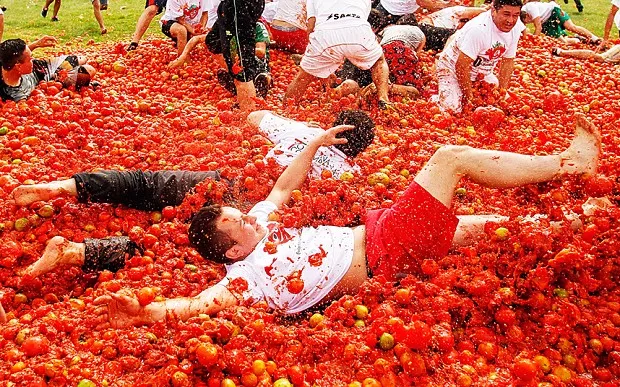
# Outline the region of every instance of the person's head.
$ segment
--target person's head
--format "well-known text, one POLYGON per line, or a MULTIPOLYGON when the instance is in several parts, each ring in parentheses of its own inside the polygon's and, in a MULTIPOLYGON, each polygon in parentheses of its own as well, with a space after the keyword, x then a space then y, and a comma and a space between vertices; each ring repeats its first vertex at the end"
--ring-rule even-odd
POLYGON ((28 74, 32 72, 32 57, 31 52, 23 39, 10 39, 0 43, 0 62, 4 71, 16 71, 23 75, 24 74, 28 74))
POLYGON ((527 12, 522 10, 520 14, 520 17, 521 21, 525 24, 531 23, 533 19, 532 18, 527 12))
POLYGON ((520 17, 521 9, 523 5, 522 0, 493 0, 492 13, 493 22, 500 31, 505 32, 509 32, 517 23, 520 17))
POLYGON ((371 118, 364 112, 359 110, 344 110, 339 113, 332 126, 345 125, 353 125, 353 129, 342 132, 337 135, 338 138, 346 138, 348 142, 344 144, 333 145, 347 156, 353 158, 366 149, 373 141, 375 134, 374 132, 375 124, 371 118))
POLYGON ((220 263, 228 263, 241 260, 248 256, 265 234, 265 229, 256 223, 256 218, 245 214, 235 208, 216 205, 209 205, 200 209, 192 219, 188 232, 190 243, 199 253, 203 258, 220 263))
POLYGON ((381 12, 373 8, 369 14, 368 21, 372 28, 375 33, 381 30, 387 26, 390 22, 389 18, 381 12))

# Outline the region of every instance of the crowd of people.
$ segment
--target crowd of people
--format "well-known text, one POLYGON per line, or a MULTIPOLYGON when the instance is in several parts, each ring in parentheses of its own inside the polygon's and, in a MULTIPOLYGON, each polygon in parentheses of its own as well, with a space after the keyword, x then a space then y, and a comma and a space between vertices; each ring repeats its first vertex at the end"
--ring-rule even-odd
MULTIPOLYGON (((327 169, 335 176, 358 171, 354 160, 374 139, 374 122, 362 111, 342 111, 331 128, 325 130, 279 116, 269 111, 256 111, 255 98, 267 96, 271 85, 269 48, 276 48, 300 55, 298 73, 287 88, 283 104, 299 101, 310 83, 318 80, 340 96, 351 93, 375 94, 379 109, 392 109, 391 96, 419 97, 419 57, 425 50, 436 57, 437 94, 432 98, 445 113, 459 113, 472 99, 475 82, 486 82, 507 90, 512 75, 519 40, 527 31, 524 23, 534 23, 535 33, 564 39, 567 30, 579 36, 578 42, 594 45, 592 50, 554 49, 552 54, 620 63, 620 44, 606 51, 613 25, 620 27, 619 0, 613 0, 602 39, 572 22, 557 4, 517 0, 494 0, 478 7, 449 1, 411 0, 279 0, 147 0, 127 50, 142 50, 139 43, 151 22, 160 13, 161 32, 175 43, 178 56, 168 65, 175 68, 190 61, 191 51, 203 42, 222 66, 215 76, 225 89, 236 96, 240 110, 247 114, 248 122, 273 142, 274 148, 267 156, 286 168, 267 197, 245 214, 231 206, 205 206, 194 216, 189 227, 190 244, 206 259, 226 264, 227 275, 221 282, 192 298, 173 299, 141 306, 131 294, 108 294, 95 300, 101 325, 127 326, 158 321, 171 311, 183 318, 202 313, 213 314, 227 307, 250 301, 266 300, 272 308, 293 314, 344 294, 350 294, 371 275, 383 275, 392 280, 402 273, 416 273, 421 259, 443 256, 454 245, 470 244, 482 233, 485 223, 504 220, 501 216, 455 216, 451 209, 452 196, 461 177, 490 187, 505 188, 555 179, 574 174, 595 173, 600 151, 600 134, 581 114, 576 117, 577 126, 572 144, 562 153, 541 157, 456 146, 440 147, 392 207, 368 212, 366 224, 354 228, 332 227, 290 229, 269 220, 269 214, 284 205, 309 175, 313 179, 327 169), (293 291, 281 283, 294 272, 303 273, 304 287, 293 291), (240 293, 228 285, 240 280, 247 284, 240 293), (308 264, 310 256, 324 254, 320 265, 308 264)), ((17 187, 11 196, 15 205, 22 206, 63 195, 75 196, 79 202, 106 202, 146 210, 178 205, 195 185, 206 179, 222 180, 218 172, 164 171, 102 171, 80 173, 67 180, 17 187)), ((41 80, 62 79, 65 86, 78 88, 90 85, 96 71, 84 58, 70 55, 48 60, 32 59, 31 50, 56 44, 55 38, 45 37, 29 45, 19 38, 0 42, 0 97, 6 100, 25 100, 41 80)), ((41 258, 21 271, 22 276, 36 277, 63 265, 77 265, 85 271, 118 270, 140 247, 127 237, 88 239, 79 244, 58 236, 50 240, 41 258)), ((106 33, 100 11, 107 2, 92 1, 102 34, 106 33)), ((57 21, 61 0, 55 0, 52 19, 57 21)), ((41 14, 46 17, 53 0, 47 0, 41 14)))

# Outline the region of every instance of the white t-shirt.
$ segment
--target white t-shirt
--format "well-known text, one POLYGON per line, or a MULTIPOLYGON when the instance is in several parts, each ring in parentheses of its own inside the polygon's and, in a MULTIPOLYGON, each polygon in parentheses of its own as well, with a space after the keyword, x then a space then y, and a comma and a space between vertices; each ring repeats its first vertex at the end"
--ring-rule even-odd
POLYGON ((205 6, 206 11, 207 9, 208 15, 208 19, 206 27, 209 29, 213 28, 213 26, 217 20, 218 18, 217 10, 221 1, 222 0, 204 0, 205 6))
POLYGON ((394 41, 400 41, 414 51, 417 50, 425 36, 421 29, 417 26, 403 25, 391 25, 382 30, 382 37, 380 43, 382 46, 394 41))
MULTIPOLYGON (((618 11, 617 11, 615 15, 614 20, 615 23, 617 28, 620 30, 620 10, 618 11)), ((620 8, 620 0, 612 0, 611 3, 613 5, 619 8, 620 8)))
POLYGON ((371 9, 371 0, 307 0, 307 18, 315 17, 316 19, 314 31, 337 29, 348 27, 355 27, 369 24, 368 19, 371 9))
POLYGON ((166 6, 166 10, 160 21, 166 21, 177 20, 182 17, 190 25, 195 26, 199 24, 203 13, 208 11, 207 0, 169 0, 166 6))
POLYGON ((454 6, 452 7, 448 7, 432 13, 428 16, 433 22, 433 26, 451 29, 455 29, 458 27, 460 19, 460 13, 468 9, 464 6, 454 6))
POLYGON ((343 227, 323 226, 316 228, 307 227, 300 229, 285 228, 275 222, 268 222, 268 215, 277 209, 276 205, 266 200, 255 205, 248 214, 256 217, 259 224, 269 231, 245 260, 226 265, 227 275, 218 285, 226 286, 235 279, 241 279, 247 281, 247 289, 242 294, 244 299, 253 302, 265 300, 269 306, 275 310, 290 314, 300 312, 313 306, 323 299, 338 283, 344 276, 352 264, 354 241, 353 230, 343 227), (289 286, 292 280, 297 278, 303 280, 303 288, 300 292, 289 286), (275 245, 275 252, 266 247, 267 242, 275 245))
POLYGON ((283 21, 303 30, 307 30, 306 4, 306 0, 279 0, 274 20, 278 20, 283 21))
POLYGON ((538 1, 530 1, 522 7, 522 11, 526 12, 532 19, 540 18, 541 24, 547 21, 551 15, 554 9, 560 7, 557 3, 553 2, 545 2, 545 3, 538 1))
POLYGON ((266 3, 262 14, 262 18, 264 18, 268 23, 272 23, 275 17, 275 15, 277 11, 278 5, 278 1, 273 1, 275 2, 270 2, 266 3))
POLYGON ((401 16, 413 13, 417 11, 420 7, 415 0, 381 0, 380 3, 381 6, 392 15, 401 16))
POLYGON ((527 27, 519 20, 510 32, 502 32, 497 28, 492 19, 491 9, 472 19, 461 29, 455 33, 454 37, 447 45, 437 60, 437 71, 447 70, 456 75, 455 66, 460 51, 474 60, 470 76, 473 81, 480 75, 486 76, 492 73, 498 62, 503 58, 515 58, 518 42, 522 32, 527 27))
MULTIPOLYGON (((311 128, 300 122, 288 120, 269 113, 267 113, 260 122, 259 129, 268 139, 276 145, 267 154, 266 158, 274 158, 277 163, 283 166, 288 166, 295 157, 304 150, 310 140, 311 140, 323 131, 323 129, 317 128, 311 128)), ((313 160, 310 176, 314 178, 320 178, 323 170, 327 170, 331 171, 334 178, 338 178, 345 172, 356 172, 360 170, 359 166, 350 163, 346 155, 336 148, 332 147, 320 147, 313 160)))

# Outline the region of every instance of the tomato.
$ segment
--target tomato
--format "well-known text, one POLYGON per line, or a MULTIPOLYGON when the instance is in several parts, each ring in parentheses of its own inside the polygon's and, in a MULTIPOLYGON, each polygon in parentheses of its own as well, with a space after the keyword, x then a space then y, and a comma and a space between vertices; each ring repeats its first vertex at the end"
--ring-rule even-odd
POLYGON ((33 336, 24 340, 21 346, 21 350, 29 357, 35 356, 47 353, 49 349, 50 345, 49 341, 46 337, 38 336, 33 336))

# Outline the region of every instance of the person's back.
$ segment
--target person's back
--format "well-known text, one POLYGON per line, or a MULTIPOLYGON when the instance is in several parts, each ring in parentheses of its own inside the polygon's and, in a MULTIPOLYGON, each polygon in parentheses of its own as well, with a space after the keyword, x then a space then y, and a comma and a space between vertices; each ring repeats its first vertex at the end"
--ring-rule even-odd
POLYGON ((314 31, 339 29, 347 27, 352 27, 369 25, 367 20, 371 9, 370 1, 366 0, 341 0, 337 1, 327 0, 308 0, 307 7, 308 17, 315 17, 316 21, 314 31))

